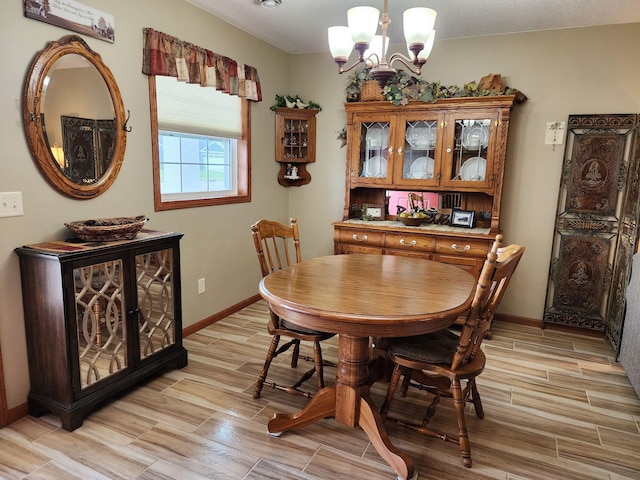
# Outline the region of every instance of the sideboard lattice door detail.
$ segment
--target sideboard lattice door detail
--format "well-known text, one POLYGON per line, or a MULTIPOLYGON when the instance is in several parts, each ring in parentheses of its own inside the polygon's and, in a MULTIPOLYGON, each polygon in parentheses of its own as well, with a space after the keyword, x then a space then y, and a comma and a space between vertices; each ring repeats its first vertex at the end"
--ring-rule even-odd
POLYGON ((79 354, 81 387, 85 388, 107 377, 125 369, 128 365, 126 327, 124 323, 123 279, 123 262, 120 259, 99 264, 90 265, 74 269, 76 315, 78 328, 77 336, 79 354))
POLYGON ((638 115, 571 115, 568 122, 569 126, 559 196, 544 323, 565 325, 604 332, 616 349, 622 333, 621 326, 624 308, 624 287, 628 278, 630 261, 637 239, 638 191, 638 160, 637 147, 638 115))
POLYGON ((140 357, 143 359, 175 343, 175 321, 173 307, 174 303, 173 296, 173 272, 172 249, 166 249, 136 256, 136 272, 139 310, 138 314, 140 350, 140 357))

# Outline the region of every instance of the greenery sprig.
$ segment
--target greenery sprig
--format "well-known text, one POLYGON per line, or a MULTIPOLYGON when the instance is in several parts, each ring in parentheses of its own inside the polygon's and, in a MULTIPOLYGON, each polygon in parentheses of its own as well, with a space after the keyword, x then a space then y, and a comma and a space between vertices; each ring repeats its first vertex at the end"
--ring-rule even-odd
POLYGON ((319 104, 315 103, 314 101, 310 101, 306 104, 299 96, 281 95, 277 95, 276 93, 275 97, 276 103, 270 107, 270 110, 274 111, 278 108, 288 108, 309 109, 313 109, 322 110, 319 104))

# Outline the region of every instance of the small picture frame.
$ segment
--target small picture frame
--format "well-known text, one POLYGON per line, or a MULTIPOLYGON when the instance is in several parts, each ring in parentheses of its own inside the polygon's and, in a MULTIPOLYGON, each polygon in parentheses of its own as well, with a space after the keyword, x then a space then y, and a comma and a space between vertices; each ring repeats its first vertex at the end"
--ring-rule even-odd
POLYGON ((385 220, 385 204, 364 204, 362 210, 362 216, 368 220, 385 220))
POLYGON ((471 228, 475 227, 474 226, 475 220, 475 211, 469 210, 463 210, 454 208, 452 210, 449 225, 452 226, 471 228))

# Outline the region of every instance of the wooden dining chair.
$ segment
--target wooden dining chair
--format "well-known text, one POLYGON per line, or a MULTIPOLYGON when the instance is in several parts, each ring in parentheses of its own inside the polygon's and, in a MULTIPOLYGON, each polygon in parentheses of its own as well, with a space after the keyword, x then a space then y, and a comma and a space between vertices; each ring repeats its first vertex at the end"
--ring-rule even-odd
MULTIPOLYGON (((309 398, 313 394, 300 388, 302 384, 312 377, 315 372, 317 376, 318 390, 324 387, 323 366, 335 366, 334 363, 323 360, 320 342, 334 336, 335 334, 308 329, 294 325, 279 317, 270 310, 270 318, 267 325, 267 329, 272 338, 264 365, 255 387, 253 398, 259 398, 264 385, 293 394, 302 395, 309 398), (267 382, 267 375, 271 364, 274 358, 290 349, 292 346, 291 368, 297 368, 298 359, 314 362, 314 367, 304 373, 297 382, 289 386, 279 385, 275 381, 267 382), (300 354, 300 341, 307 341, 313 344, 314 357, 300 354), (279 347, 280 340, 282 336, 289 338, 288 342, 279 347)), ((296 218, 291 218, 289 227, 270 220, 260 220, 251 226, 255 246, 263 277, 302 260, 298 226, 296 218)))
POLYGON ((398 425, 407 427, 426 435, 459 444, 463 464, 467 467, 472 467, 469 439, 464 416, 465 405, 469 400, 474 406, 476 416, 482 420, 484 413, 475 378, 484 370, 485 356, 480 346, 491 324, 495 312, 525 249, 517 244, 501 248, 502 235, 498 235, 486 259, 477 284, 473 300, 465 322, 459 335, 448 329, 435 333, 399 339, 392 342, 388 351, 389 358, 395 364, 381 412, 382 418, 395 420, 398 425), (412 424, 390 416, 389 409, 400 379, 404 374, 404 378, 401 390, 403 397, 411 386, 435 395, 420 425, 412 424), (457 435, 449 435, 430 429, 428 425, 435 412, 441 397, 452 397, 456 414, 458 431, 457 435))

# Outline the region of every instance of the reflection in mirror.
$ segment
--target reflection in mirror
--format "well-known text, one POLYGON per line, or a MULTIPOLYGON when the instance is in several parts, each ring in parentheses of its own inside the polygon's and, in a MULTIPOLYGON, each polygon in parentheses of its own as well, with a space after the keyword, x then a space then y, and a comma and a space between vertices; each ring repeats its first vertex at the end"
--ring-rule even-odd
POLYGON ((44 81, 41 107, 42 111, 41 120, 45 138, 60 169, 71 181, 81 184, 93 184, 104 174, 110 164, 115 136, 114 110, 109 91, 98 70, 84 57, 74 54, 69 54, 61 57, 54 63, 44 81))
POLYGON ((439 194, 434 192, 399 191, 389 190, 386 193, 389 215, 396 215, 406 210, 413 210, 416 206, 422 209, 439 208, 439 194), (415 205, 415 200, 412 204, 411 196, 417 194, 421 195, 422 205, 415 205))
POLYGON ((74 198, 92 198, 106 191, 116 178, 123 160, 127 131, 123 105, 115 79, 98 54, 92 51, 80 37, 71 35, 63 38, 57 42, 50 42, 44 50, 37 55, 28 74, 24 97, 24 123, 28 141, 34 159, 49 182, 60 191, 74 198))

